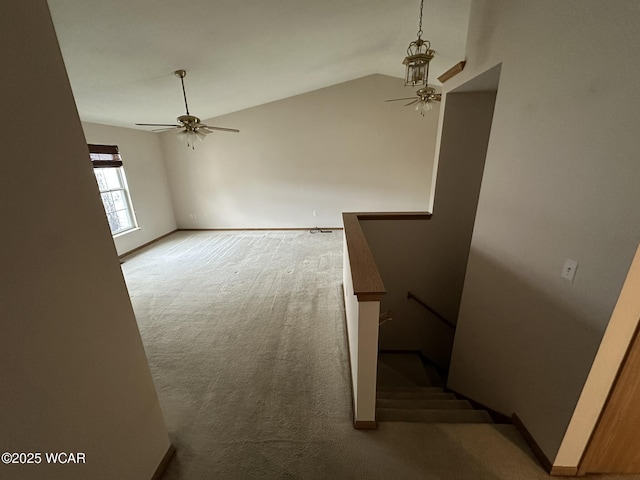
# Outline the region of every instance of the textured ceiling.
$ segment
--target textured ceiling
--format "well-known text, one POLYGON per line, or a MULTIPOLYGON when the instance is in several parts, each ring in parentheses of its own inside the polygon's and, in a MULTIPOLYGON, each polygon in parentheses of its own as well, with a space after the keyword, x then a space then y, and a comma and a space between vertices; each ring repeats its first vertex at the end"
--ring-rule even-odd
MULTIPOLYGON (((85 121, 131 127, 136 123, 172 123, 184 110, 179 80, 172 72, 178 69, 188 70, 185 82, 191 113, 205 119, 376 73, 400 77, 404 75, 403 59, 408 43, 416 38, 419 8, 418 0, 48 0, 49 5, 81 119, 85 121)), ((436 77, 464 58, 470 0, 424 0, 423 39, 430 40, 436 55, 431 63, 430 82, 438 86, 436 77)))

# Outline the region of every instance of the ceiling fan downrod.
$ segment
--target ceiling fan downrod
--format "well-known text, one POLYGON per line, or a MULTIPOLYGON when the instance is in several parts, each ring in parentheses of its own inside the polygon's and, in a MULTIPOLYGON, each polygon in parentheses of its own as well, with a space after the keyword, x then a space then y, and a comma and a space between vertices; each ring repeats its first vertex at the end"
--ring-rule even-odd
POLYGON ((180 78, 182 87, 184 100, 185 104, 186 114, 189 115, 189 113, 186 94, 184 83, 184 78, 186 75, 186 71, 182 69, 178 70, 174 72, 176 76, 180 78))

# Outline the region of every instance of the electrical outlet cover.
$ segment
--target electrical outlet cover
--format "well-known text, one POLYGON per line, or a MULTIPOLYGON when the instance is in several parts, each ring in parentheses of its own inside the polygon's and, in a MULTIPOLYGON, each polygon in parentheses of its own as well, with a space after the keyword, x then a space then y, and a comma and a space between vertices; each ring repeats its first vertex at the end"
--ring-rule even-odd
POLYGON ((578 261, 568 258, 565 261, 561 275, 561 277, 566 279, 570 281, 573 281, 578 264, 578 261))

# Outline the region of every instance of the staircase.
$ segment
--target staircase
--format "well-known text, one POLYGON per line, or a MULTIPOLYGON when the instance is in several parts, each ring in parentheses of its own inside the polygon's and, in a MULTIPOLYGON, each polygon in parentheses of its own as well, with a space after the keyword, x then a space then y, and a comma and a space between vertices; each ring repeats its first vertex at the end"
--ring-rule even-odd
POLYGON ((376 420, 380 422, 443 423, 494 423, 488 411, 475 409, 469 401, 458 399, 455 394, 444 391, 444 383, 433 365, 424 364, 418 355, 410 353, 379 353, 378 358, 376 409, 376 420))

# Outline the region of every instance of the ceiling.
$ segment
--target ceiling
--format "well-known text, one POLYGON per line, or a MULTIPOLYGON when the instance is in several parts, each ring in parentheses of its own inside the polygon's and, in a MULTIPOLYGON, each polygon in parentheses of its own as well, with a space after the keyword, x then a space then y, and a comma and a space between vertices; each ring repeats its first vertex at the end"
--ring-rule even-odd
MULTIPOLYGON (((191 113, 206 119, 377 73, 400 77, 404 75, 403 59, 409 42, 416 39, 420 0, 48 0, 55 27, 81 119, 85 121, 136 128, 133 123, 170 123, 185 110, 179 80, 173 73, 177 69, 186 69, 185 83, 191 113)), ((436 77, 464 58, 470 0, 424 0, 423 38, 430 41, 436 55, 430 66, 429 82, 439 86, 436 77)))

